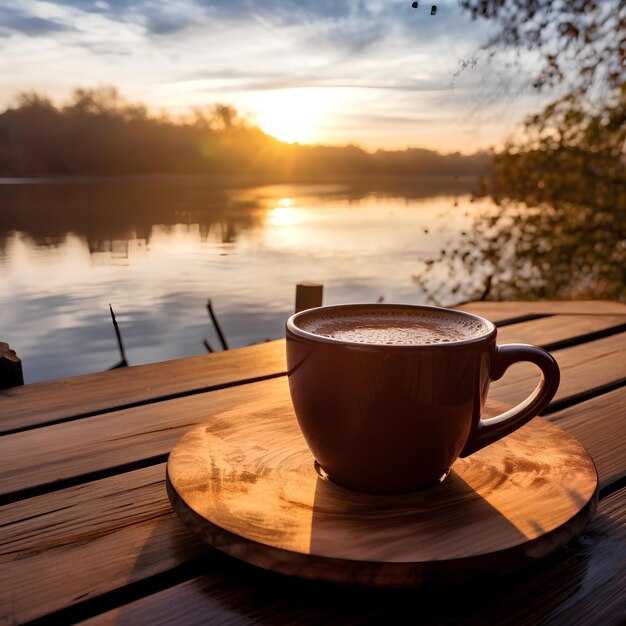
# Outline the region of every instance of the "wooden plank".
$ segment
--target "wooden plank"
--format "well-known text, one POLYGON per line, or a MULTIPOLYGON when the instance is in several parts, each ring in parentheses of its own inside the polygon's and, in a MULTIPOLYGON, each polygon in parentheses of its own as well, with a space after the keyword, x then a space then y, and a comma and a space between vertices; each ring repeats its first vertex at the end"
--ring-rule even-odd
MULTIPOLYGON (((162 572, 205 554, 209 569, 214 566, 216 575, 222 576, 222 565, 231 563, 214 554, 174 516, 166 496, 164 484, 165 464, 159 465, 76 486, 0 507, 0 593, 0 606, 12 606, 16 621, 23 622, 162 572), (64 575, 59 577, 59 562, 64 563, 64 575)), ((626 388, 585 402, 579 413, 573 408, 554 414, 553 419, 576 435, 594 456, 601 482, 605 487, 616 479, 624 469, 623 414, 617 411, 602 412, 607 407, 622 406, 626 388), (588 426, 576 431, 576 426, 585 415, 588 426), (574 428, 567 422, 571 416, 574 428)))
POLYGON ((621 490, 602 501, 596 516, 581 538, 573 541, 557 554, 520 573, 454 587, 444 585, 420 590, 386 590, 319 584, 269 573, 226 560, 207 559, 203 575, 96 616, 83 624, 91 626, 113 624, 120 626, 140 623, 161 624, 182 623, 189 625, 212 623, 244 624, 259 623, 313 625, 322 624, 403 623, 410 614, 422 624, 494 623, 501 624, 573 623, 620 624, 626 616, 626 603, 623 593, 626 552, 624 542, 626 515, 626 490, 621 490))
POLYGON ((32 384, 16 388, 0 391, 0 432, 100 412, 116 407, 135 404, 166 396, 181 394, 200 389, 217 386, 232 385, 242 381, 286 373, 284 341, 280 340, 223 352, 187 358, 32 384))
MULTIPOLYGON (((0 496, 49 483, 168 453, 181 435, 193 425, 222 410, 282 394, 288 396, 286 377, 142 406, 6 436, 0 438, 0 457, 3 461, 0 471, 0 496)), ((622 334, 558 351, 557 356, 562 372, 562 380, 556 399, 562 398, 585 389, 608 383, 623 375, 626 352, 626 332, 622 334)), ((537 373, 533 366, 520 365, 512 367, 490 392, 490 401, 512 404, 522 399, 536 385, 537 373)))
POLYGON ((4 436, 0 440, 0 456, 3 460, 0 470, 0 496, 14 491, 69 478, 168 453, 178 438, 192 426, 222 411, 246 402, 254 402, 286 390, 286 377, 156 403, 4 436))
POLYGON ((575 540, 559 555, 504 583, 507 587, 502 594, 490 588, 490 600, 485 606, 473 608, 464 618, 463 623, 472 624, 493 623, 520 626, 543 624, 601 624, 605 626, 617 626, 626 622, 626 598, 624 591, 626 580, 626 489, 622 489, 600 501, 596 517, 581 536, 575 540), (517 608, 516 613, 511 612, 513 607, 517 608))
POLYGON ((527 315, 544 314, 566 314, 570 315, 581 314, 611 314, 626 315, 626 304, 613 301, 529 301, 507 302, 482 302, 478 301, 460 305, 456 308, 480 315, 495 322, 527 315))
POLYGON ((593 333, 599 333, 614 328, 623 328, 626 323, 626 316, 612 315, 558 315, 509 325, 498 329, 497 338, 498 343, 526 343, 538 346, 543 346, 584 336, 593 333))
POLYGON ((164 486, 165 464, 152 467, 93 482, 0 508, 0 623, 22 623, 166 570, 203 554, 209 554, 212 550, 185 527, 171 510, 164 486))
POLYGON ((603 489, 626 476, 626 386, 550 415, 549 419, 575 436, 586 448, 594 460, 600 480, 600 488, 603 489))

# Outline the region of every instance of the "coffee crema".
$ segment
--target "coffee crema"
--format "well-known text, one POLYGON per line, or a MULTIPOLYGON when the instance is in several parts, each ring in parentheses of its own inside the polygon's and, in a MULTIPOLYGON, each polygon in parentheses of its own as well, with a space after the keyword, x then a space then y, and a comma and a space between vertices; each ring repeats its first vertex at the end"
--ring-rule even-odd
POLYGON ((422 345, 452 343, 480 338, 491 330, 478 320, 465 316, 422 310, 411 311, 407 309, 382 308, 373 310, 370 308, 362 310, 356 309, 338 314, 328 311, 323 314, 312 312, 298 321, 298 327, 307 332, 321 336, 349 342, 380 345, 422 345))

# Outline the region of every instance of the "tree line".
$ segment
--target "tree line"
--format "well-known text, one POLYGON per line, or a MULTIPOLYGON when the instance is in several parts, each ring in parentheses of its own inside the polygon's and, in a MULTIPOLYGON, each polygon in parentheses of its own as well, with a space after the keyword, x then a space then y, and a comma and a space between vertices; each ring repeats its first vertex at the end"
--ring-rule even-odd
POLYGON ((145 106, 126 102, 114 87, 75 89, 66 105, 57 106, 44 95, 35 92, 19 94, 15 104, 0 114, 0 176, 46 176, 123 175, 153 173, 243 174, 285 179, 299 179, 362 175, 393 175, 410 176, 429 175, 482 176, 488 167, 490 156, 484 153, 467 156, 458 153, 443 155, 432 150, 416 149, 368 152, 359 147, 351 145, 341 147, 291 144, 279 141, 248 122, 230 105, 217 104, 209 107, 195 107, 186 118, 174 119, 166 115, 151 115, 145 106))

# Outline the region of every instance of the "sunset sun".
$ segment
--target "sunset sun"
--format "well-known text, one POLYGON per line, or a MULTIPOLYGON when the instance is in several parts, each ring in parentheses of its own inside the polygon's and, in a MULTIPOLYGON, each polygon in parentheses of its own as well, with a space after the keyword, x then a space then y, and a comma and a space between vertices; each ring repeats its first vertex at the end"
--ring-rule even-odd
POLYGON ((306 141, 307 131, 306 123, 299 119, 296 115, 292 115, 284 111, 271 111, 262 116, 261 127, 263 131, 281 141, 289 143, 302 143, 306 141))
POLYGON ((273 94, 257 106, 259 113, 259 125, 263 131, 281 141, 292 143, 310 143, 318 140, 316 129, 322 116, 326 104, 319 89, 292 89, 273 94))

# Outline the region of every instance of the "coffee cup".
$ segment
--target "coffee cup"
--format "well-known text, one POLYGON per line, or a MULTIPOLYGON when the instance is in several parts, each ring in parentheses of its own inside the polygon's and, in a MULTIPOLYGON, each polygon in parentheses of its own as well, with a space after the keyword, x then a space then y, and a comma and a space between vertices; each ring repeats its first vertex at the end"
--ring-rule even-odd
POLYGON ((496 345, 496 326, 482 317, 465 312, 437 307, 388 304, 350 304, 309 309, 291 316, 286 324, 288 379, 292 401, 300 428, 313 455, 320 475, 344 487, 372 493, 402 493, 426 487, 443 480, 457 458, 467 456, 491 444, 524 425, 546 407, 558 388, 560 377, 558 365, 549 353, 539 348, 521 344, 496 345), (534 391, 518 405, 496 417, 481 418, 491 381, 499 380, 512 364, 525 361, 535 364, 541 371, 540 381, 534 391))

